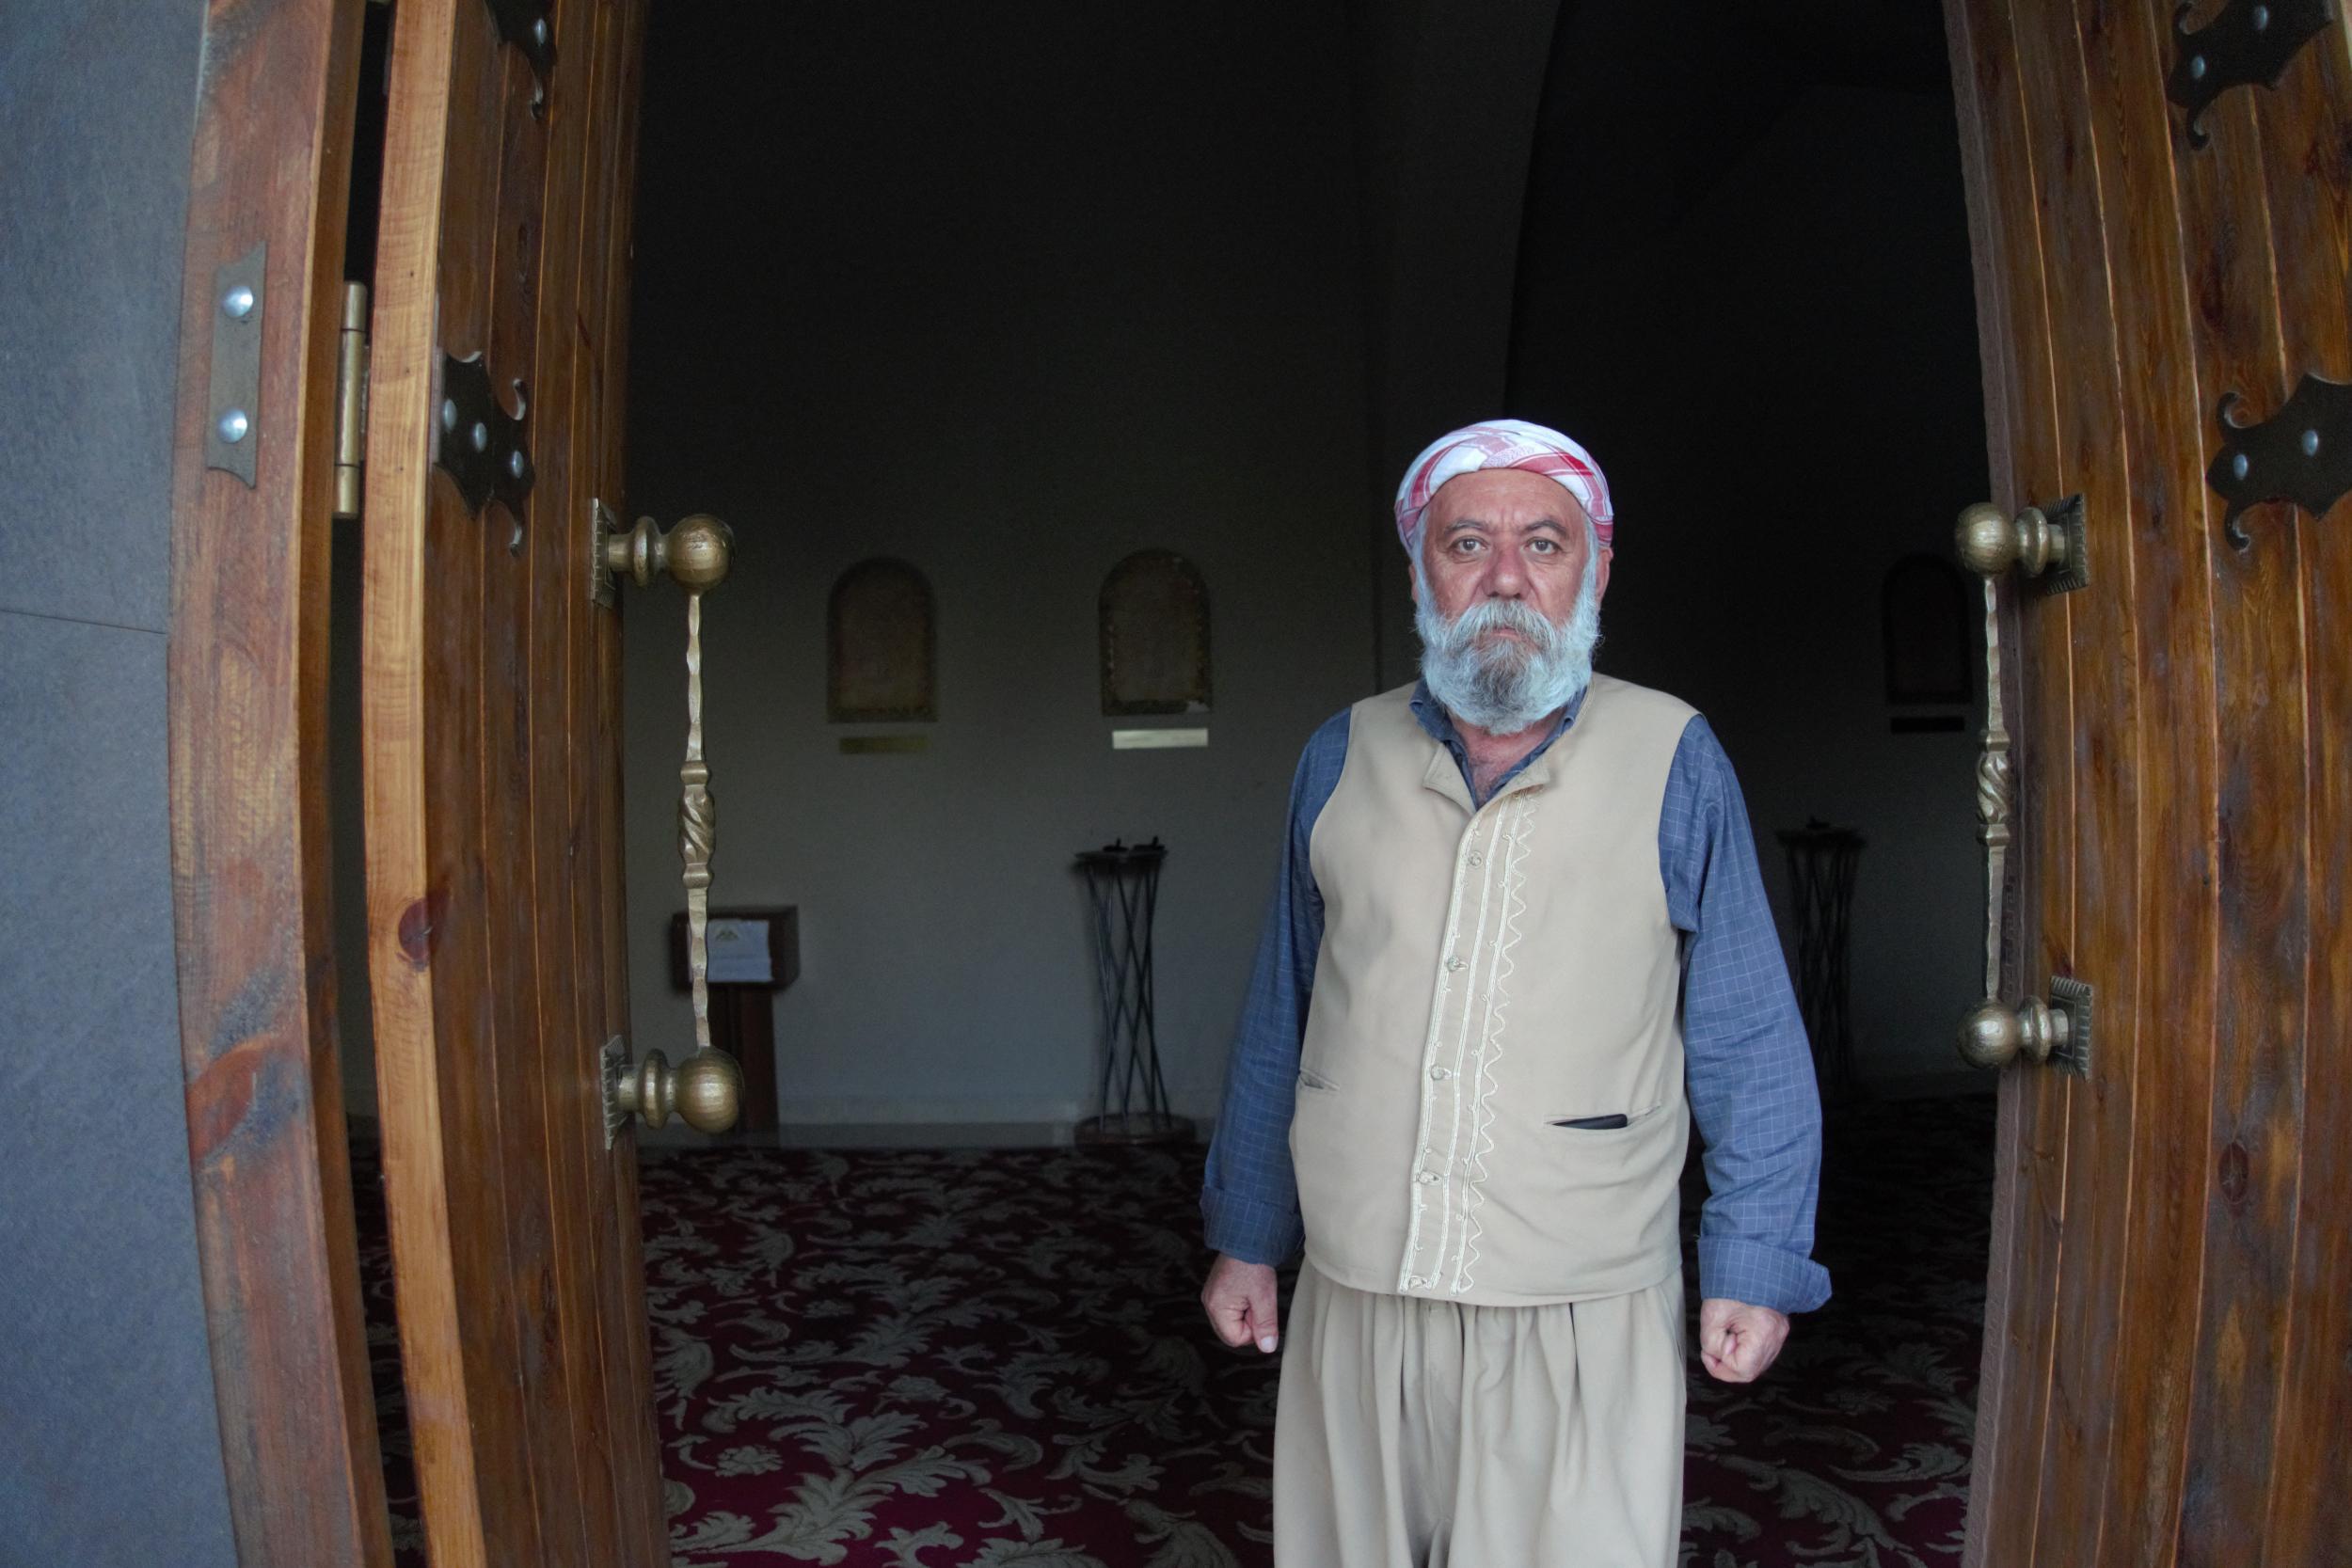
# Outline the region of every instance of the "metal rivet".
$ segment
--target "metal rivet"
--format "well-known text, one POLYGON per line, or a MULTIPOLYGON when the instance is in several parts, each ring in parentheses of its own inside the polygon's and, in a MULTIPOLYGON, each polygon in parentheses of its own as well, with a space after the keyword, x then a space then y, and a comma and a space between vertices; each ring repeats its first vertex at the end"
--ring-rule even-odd
POLYGON ((2306 456, 2315 455, 2320 446, 2319 433, 2314 429, 2306 429, 2300 438, 2300 447, 2306 456))
POLYGON ((478 421, 471 427, 470 439, 473 449, 478 451, 486 451, 489 434, 485 422, 478 421))
POLYGON ((249 431, 249 420, 244 409, 232 407, 221 416, 217 428, 223 440, 231 444, 240 442, 249 431))
POLYGON ((518 481, 524 478, 526 469, 526 460, 523 452, 518 448, 510 453, 508 466, 511 475, 518 481))
POLYGON ((445 432, 453 432, 457 424, 459 414, 457 404, 453 399, 445 399, 440 411, 440 421, 445 432))
POLYGON ((2233 477, 2242 481, 2248 476, 2250 467, 2249 458, 2244 452, 2233 454, 2231 467, 2233 477))
POLYGON ((222 309, 232 319, 243 320, 248 316, 257 301, 252 288, 241 284, 229 291, 222 300, 222 309))
POLYGON ((2257 32, 2265 31, 2270 22, 2270 12, 2266 6, 2256 5, 2250 12, 2253 28, 2257 32))
POLYGON ((508 546, 511 555, 519 556, 522 552, 524 541, 524 531, 521 523, 517 521, 513 525, 508 546))
POLYGON ((549 28, 548 21, 543 17, 533 22, 532 33, 534 41, 543 47, 547 45, 549 40, 549 28))
POLYGON ((2206 73, 2207 64, 2205 57, 2201 55, 2191 57, 2188 66, 2189 74, 2192 80, 2201 80, 2206 73))

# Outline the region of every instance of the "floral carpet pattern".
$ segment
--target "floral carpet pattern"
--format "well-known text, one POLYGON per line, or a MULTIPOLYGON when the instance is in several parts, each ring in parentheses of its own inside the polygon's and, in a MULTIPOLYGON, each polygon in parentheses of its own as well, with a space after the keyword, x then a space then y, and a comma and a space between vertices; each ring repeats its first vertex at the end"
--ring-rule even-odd
MULTIPOLYGON (((648 1154, 642 1178, 649 1306, 675 1559, 680 1568, 802 1563, 873 1568, 1234 1568, 1269 1563, 1275 1363, 1216 1343, 1195 1301, 1205 1264, 1195 1211, 1200 1150, 811 1151, 734 1148, 648 1154)), ((1993 1102, 1977 1099, 1880 1105, 1831 1123, 1818 1253, 1836 1279, 1831 1306, 1800 1321, 1781 1361, 1760 1384, 1735 1388, 1692 1369, 1682 1564, 1689 1568, 1930 1568, 1960 1560, 1988 1236, 1993 1102)), ((359 1190, 397 1542, 419 1560, 414 1486, 406 1468, 378 1206, 359 1190)))

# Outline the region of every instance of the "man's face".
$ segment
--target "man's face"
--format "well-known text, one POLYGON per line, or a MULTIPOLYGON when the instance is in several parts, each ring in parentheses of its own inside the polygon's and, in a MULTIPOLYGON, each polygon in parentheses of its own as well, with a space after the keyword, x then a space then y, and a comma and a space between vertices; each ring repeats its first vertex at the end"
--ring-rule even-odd
POLYGON ((1592 528, 1577 499, 1549 477, 1505 468, 1459 476, 1441 486, 1423 518, 1421 570, 1415 590, 1423 681, 1455 720, 1497 736, 1518 735, 1574 700, 1589 684, 1610 559, 1605 549, 1595 559, 1592 528))
MULTIPOLYGON (((1574 608, 1593 539, 1589 522, 1576 498, 1552 479, 1521 469, 1489 469, 1459 475, 1440 486, 1423 516, 1421 579, 1414 589, 1417 604, 1426 592, 1436 611, 1450 623, 1482 600, 1518 600, 1556 626, 1565 623, 1574 608)), ((1595 574, 1596 597, 1606 594, 1612 553, 1603 548, 1595 574)), ((1505 640, 1517 634, 1499 630, 1490 636, 1505 640)))

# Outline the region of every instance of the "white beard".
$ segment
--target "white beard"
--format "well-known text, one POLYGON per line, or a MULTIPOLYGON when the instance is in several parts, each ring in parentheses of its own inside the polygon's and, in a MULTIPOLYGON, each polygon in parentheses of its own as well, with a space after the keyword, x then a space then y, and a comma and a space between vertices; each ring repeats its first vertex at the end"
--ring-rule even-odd
POLYGON ((1554 624, 1525 602, 1489 599, 1474 604, 1450 622, 1434 609, 1434 596, 1422 582, 1415 623, 1423 649, 1421 669, 1431 693, 1456 720, 1500 736, 1518 734, 1573 702, 1590 684, 1593 655, 1599 641, 1599 605, 1597 577, 1598 551, 1589 553, 1576 601, 1565 623, 1554 624), (1518 633, 1524 641, 1501 639, 1481 647, 1480 639, 1502 629, 1518 633))

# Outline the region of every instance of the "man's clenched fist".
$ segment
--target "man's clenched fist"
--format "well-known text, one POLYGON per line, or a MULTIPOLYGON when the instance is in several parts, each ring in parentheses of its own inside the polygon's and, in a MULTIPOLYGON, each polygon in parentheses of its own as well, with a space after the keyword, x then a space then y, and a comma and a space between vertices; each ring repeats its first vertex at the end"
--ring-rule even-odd
POLYGON ((1277 1272, 1272 1266, 1251 1263, 1220 1254, 1205 1283, 1200 1300, 1215 1330, 1227 1344, 1237 1348, 1254 1342, 1259 1350, 1271 1354, 1279 1346, 1277 1272))
POLYGON ((1709 1298, 1701 1302, 1700 1337, 1703 1362, 1708 1371, 1721 1382, 1750 1383, 1762 1374, 1778 1355, 1790 1331, 1789 1318, 1776 1310, 1721 1298, 1709 1298))

